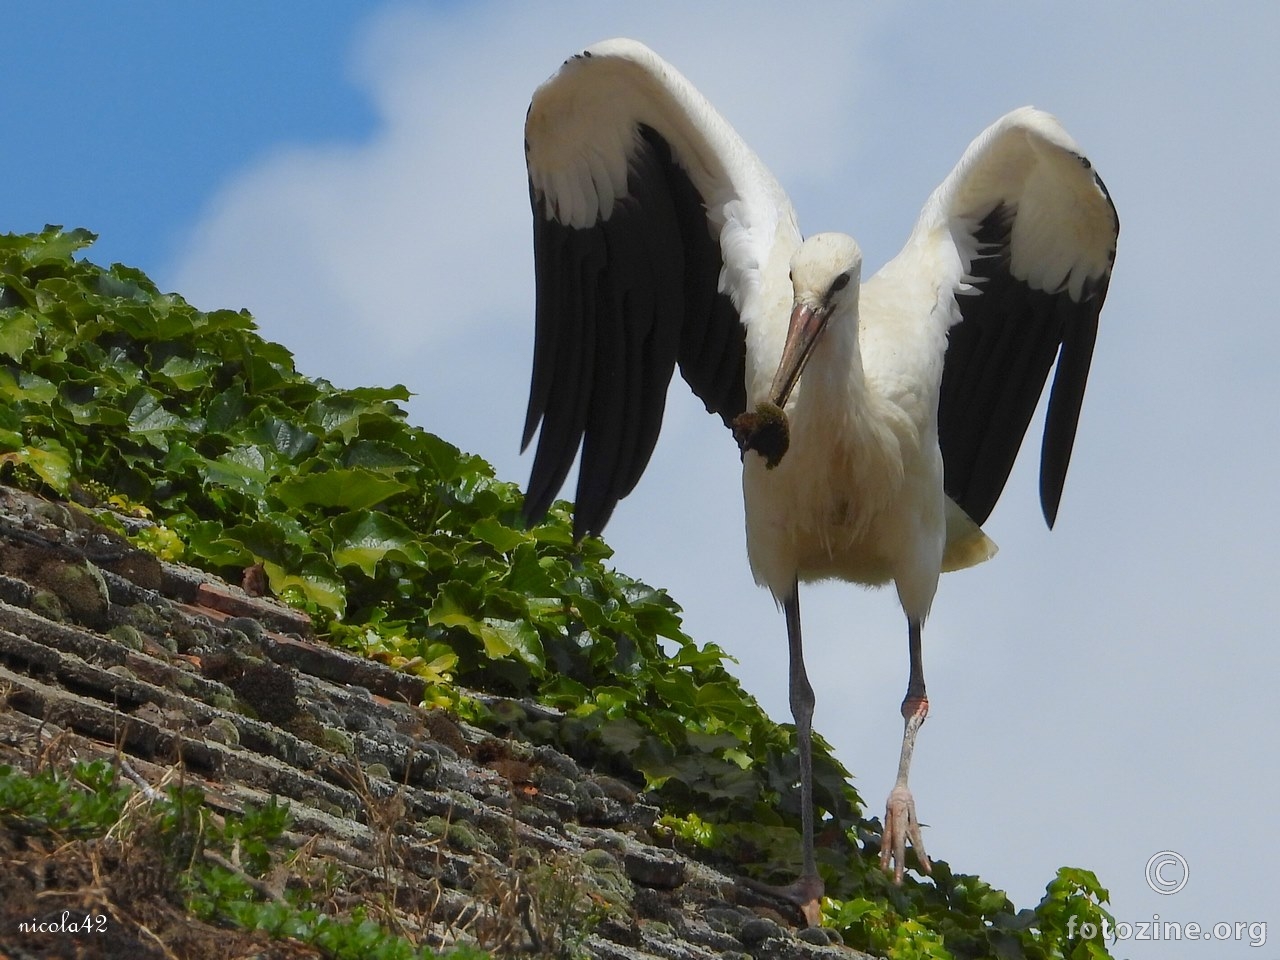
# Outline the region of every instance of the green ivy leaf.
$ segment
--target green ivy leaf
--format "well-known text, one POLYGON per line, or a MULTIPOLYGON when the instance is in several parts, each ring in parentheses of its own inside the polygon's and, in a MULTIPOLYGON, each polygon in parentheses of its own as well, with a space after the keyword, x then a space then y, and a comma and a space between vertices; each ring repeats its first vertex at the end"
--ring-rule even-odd
POLYGON ((509 527, 492 517, 484 517, 472 526, 472 534, 482 541, 492 546, 500 553, 506 554, 528 540, 528 535, 522 531, 509 527))
POLYGON ((38 334, 38 328, 35 318, 25 310, 9 307, 0 310, 0 354, 19 361, 35 345, 38 334))
POLYGON ((353 510, 365 510, 411 488, 408 484, 359 468, 339 469, 293 477, 272 485, 267 491, 289 507, 300 508, 312 505, 327 507, 341 507, 353 510))
POLYGON ((0 395, 13 404, 26 403, 41 405, 48 405, 57 397, 57 388, 52 382, 36 374, 26 371, 19 371, 16 377, 9 369, 0 368, 0 395))
POLYGON ((158 396, 143 388, 137 388, 126 402, 128 427, 133 435, 144 438, 163 451, 168 449, 169 439, 167 435, 171 432, 187 431, 187 426, 182 418, 166 409, 158 396))
POLYGON ((186 524, 181 532, 194 559, 200 559, 208 566, 216 569, 234 566, 247 566, 255 562, 254 555, 242 541, 227 532, 220 523, 213 521, 205 521, 186 524))
POLYGON ((159 370, 155 371, 156 376, 168 381, 180 390, 191 391, 202 388, 209 382, 212 372, 221 363, 218 359, 205 354, 198 354, 193 357, 174 356, 169 358, 159 370))
POLYGON ((330 525, 334 563, 340 567, 355 565, 368 577, 373 578, 376 574, 378 564, 385 559, 393 559, 412 564, 426 564, 426 554, 418 544, 412 530, 388 515, 366 510, 344 514, 330 525))
POLYGON ((482 622, 477 634, 483 643, 487 656, 501 658, 514 655, 527 665, 538 668, 543 665, 543 649, 536 630, 528 622, 486 618, 482 622))
POLYGON ((65 493, 69 488, 72 471, 72 466, 69 455, 55 444, 47 442, 50 448, 28 447, 0 455, 0 464, 7 462, 22 464, 28 467, 46 484, 60 493, 65 493))
POLYGON ((260 448, 252 446, 234 447, 215 460, 204 459, 200 468, 200 474, 206 483, 227 487, 257 496, 262 495, 273 474, 268 468, 268 461, 260 448))
POLYGON ((262 562, 273 592, 285 599, 296 592, 308 601, 328 611, 340 620, 345 612, 345 585, 329 568, 327 564, 318 558, 289 570, 278 564, 268 560, 262 562))

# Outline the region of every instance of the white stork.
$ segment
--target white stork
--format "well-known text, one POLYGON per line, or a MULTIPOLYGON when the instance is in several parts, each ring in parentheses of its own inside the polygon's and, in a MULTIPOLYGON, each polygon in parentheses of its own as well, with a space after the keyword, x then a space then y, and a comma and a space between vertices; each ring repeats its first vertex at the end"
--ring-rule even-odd
POLYGON ((531 523, 544 516, 580 450, 574 534, 597 534, 640 478, 657 440, 669 381, 676 366, 706 407, 736 429, 742 453, 748 555, 753 573, 786 613, 791 698, 800 755, 804 847, 802 876, 782 891, 814 922, 823 888, 814 856, 810 738, 814 696, 802 661, 798 583, 833 578, 871 585, 894 583, 907 620, 910 664, 900 765, 887 805, 879 859, 901 882, 908 839, 924 872, 930 869, 907 780, 914 740, 928 709, 921 659, 921 631, 942 572, 983 562, 996 551, 981 529, 1000 494, 1056 357, 1042 452, 1040 490, 1045 520, 1054 525, 1117 241, 1118 219, 1105 187, 1072 138, 1052 116, 1031 108, 1015 109, 980 134, 926 204, 903 250, 863 284, 860 247, 844 234, 801 235, 791 202, 769 171, 707 100, 676 70, 639 42, 619 39, 596 44, 570 60, 534 93, 525 126, 537 293, 533 373, 523 444, 539 433, 524 510, 531 523))

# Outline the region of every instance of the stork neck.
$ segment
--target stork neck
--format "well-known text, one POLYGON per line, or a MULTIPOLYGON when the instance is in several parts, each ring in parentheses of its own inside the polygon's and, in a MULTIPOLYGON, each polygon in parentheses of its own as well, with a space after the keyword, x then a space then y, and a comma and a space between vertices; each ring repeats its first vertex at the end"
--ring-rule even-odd
POLYGON ((821 339, 815 346, 801 379, 801 388, 796 401, 798 410, 816 403, 820 409, 831 411, 833 404, 857 402, 865 390, 865 381, 858 335, 858 312, 856 301, 831 317, 821 339))

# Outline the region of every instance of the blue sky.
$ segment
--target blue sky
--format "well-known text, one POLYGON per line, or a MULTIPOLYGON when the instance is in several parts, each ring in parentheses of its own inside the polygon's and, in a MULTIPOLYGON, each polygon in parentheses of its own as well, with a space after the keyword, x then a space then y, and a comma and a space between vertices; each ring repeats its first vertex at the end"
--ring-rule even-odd
POLYGON ((218 186, 273 143, 353 140, 367 135, 376 121, 370 104, 351 83, 345 69, 353 33, 375 5, 347 0, 326 0, 325 4, 233 2, 219 4, 142 2, 124 5, 77 2, 42 5, 39 16, 8 30, 13 43, 0 68, 4 80, 3 113, 10 143, 0 164, 7 229, 37 229, 47 222, 89 226, 102 234, 93 256, 102 261, 123 260, 152 272, 173 258, 175 246, 218 186))
MULTIPOLYGON (((923 638, 932 714, 921 733, 911 779, 931 852, 1033 903, 1059 864, 1093 867, 1112 891, 1117 919, 1279 924, 1270 866, 1280 852, 1277 706, 1280 516, 1275 497, 1280 399, 1273 368, 1280 344, 1274 297, 1280 10, 1275 4, 824 4, 414 3, 68 4, 42 9, 39 22, 9 22, 1 71, 0 229, 33 230, 48 222, 86 226, 102 235, 90 258, 134 264, 203 307, 247 307, 307 372, 346 385, 405 382, 414 420, 492 461, 502 477, 523 481, 529 465, 517 455, 532 339, 532 274, 520 129, 531 90, 579 47, 614 34, 638 37, 669 59, 719 107, 790 191, 805 231, 852 231, 873 269, 897 252, 927 195, 982 127, 1026 102, 1057 113, 1106 179, 1122 219, 1119 253, 1062 508, 1051 536, 1038 517, 1032 440, 987 528, 1002 550, 990 564, 944 578, 923 638), (1163 849, 1181 852, 1192 868, 1184 891, 1159 897, 1142 880, 1148 858, 1163 849)), ((620 569, 672 590, 694 635, 738 655, 744 681, 776 717, 786 719, 784 626, 746 569, 736 451, 724 430, 677 384, 650 471, 606 531, 620 569)), ((876 811, 894 779, 906 669, 905 629, 893 594, 830 584, 806 592, 803 612, 818 701, 816 720, 876 811)), ((1246 942, 1139 943, 1117 944, 1118 957, 1221 958, 1267 956, 1246 942)))

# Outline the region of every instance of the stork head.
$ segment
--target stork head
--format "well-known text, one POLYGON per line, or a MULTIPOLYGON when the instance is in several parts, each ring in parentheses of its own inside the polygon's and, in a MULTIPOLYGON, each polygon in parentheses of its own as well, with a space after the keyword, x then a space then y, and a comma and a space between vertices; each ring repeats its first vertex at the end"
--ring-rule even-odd
POLYGON ((781 362, 770 391, 771 400, 779 407, 784 407, 805 366, 832 319, 838 316, 850 323, 856 323, 862 256, 860 248, 850 236, 837 233, 821 233, 806 239, 792 257, 790 274, 793 288, 793 307, 781 362))

